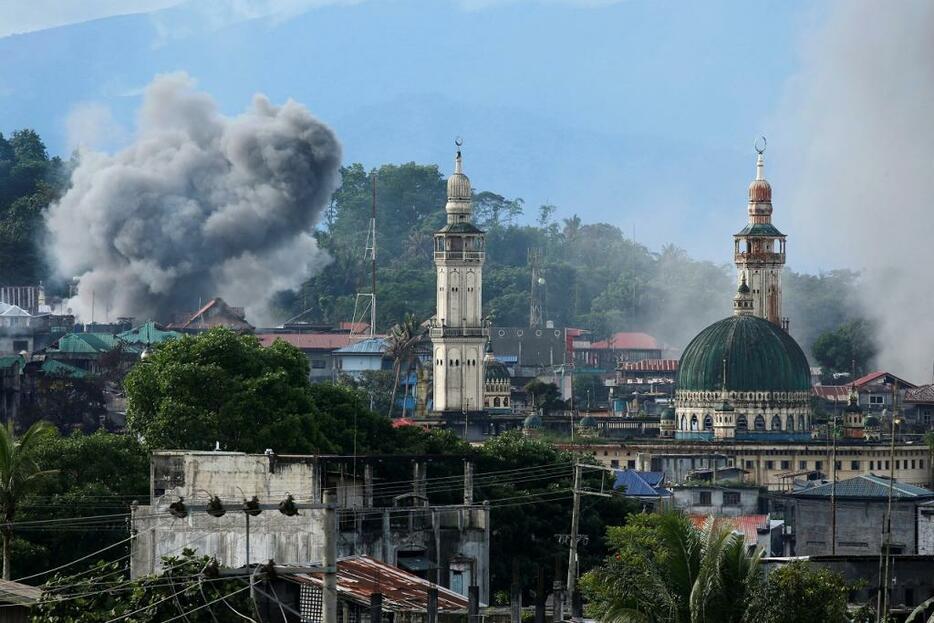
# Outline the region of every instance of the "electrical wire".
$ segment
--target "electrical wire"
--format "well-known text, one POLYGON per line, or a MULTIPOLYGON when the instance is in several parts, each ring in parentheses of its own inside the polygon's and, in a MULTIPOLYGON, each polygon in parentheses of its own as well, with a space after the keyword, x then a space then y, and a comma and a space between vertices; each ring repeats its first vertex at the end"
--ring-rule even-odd
MULTIPOLYGON (((249 589, 249 586, 245 586, 201 606, 192 609, 185 613, 187 615, 219 602, 220 601, 226 601, 227 598, 249 589)), ((181 615, 166 620, 160 623, 170 623, 179 619, 181 615)), ((118 618, 104 623, 113 623, 121 619, 118 618)))
POLYGON ((137 537, 137 535, 131 535, 130 537, 108 546, 89 554, 54 568, 31 575, 18 578, 13 581, 20 582, 51 573, 67 567, 97 555, 103 552, 128 542, 137 537))

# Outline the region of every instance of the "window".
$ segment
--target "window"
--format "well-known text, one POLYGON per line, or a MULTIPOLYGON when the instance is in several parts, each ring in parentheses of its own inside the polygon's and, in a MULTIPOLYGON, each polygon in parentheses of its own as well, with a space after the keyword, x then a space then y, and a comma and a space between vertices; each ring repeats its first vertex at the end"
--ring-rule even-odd
POLYGON ((860 461, 856 460, 852 460, 854 461, 851 461, 850 469, 853 470, 859 470, 860 468, 860 461))
POLYGON ((710 415, 706 415, 703 422, 704 430, 712 430, 713 426, 713 422, 711 417, 710 415))
POLYGON ((799 469, 802 470, 806 470, 807 468, 807 461, 801 460, 803 461, 799 461, 799 469))
POLYGON ((25 351, 29 351, 29 347, 28 340, 12 340, 12 348, 15 353, 19 353, 25 351))
POLYGON ((834 462, 834 469, 838 470, 842 470, 842 461, 838 461, 840 460, 834 462))
POLYGON ((869 395, 869 404, 871 405, 880 406, 884 404, 884 395, 869 395))
POLYGON ((815 470, 819 471, 823 469, 823 462, 821 461, 815 461, 815 470))
POLYGON ((754 467, 754 462, 751 460, 746 460, 745 463, 745 468, 748 469, 753 469, 754 467))
POLYGON ((780 418, 776 414, 771 421, 771 430, 776 431, 781 431, 782 427, 780 418))
POLYGON ((918 467, 919 469, 923 469, 924 467, 924 461, 923 459, 919 459, 918 462, 918 467))
POLYGON ((723 494, 723 505, 736 506, 740 506, 740 493, 735 491, 725 491, 723 494))
POLYGON ((875 462, 872 460, 870 460, 869 463, 869 470, 872 471, 875 469, 875 462))
POLYGON ((757 415, 754 421, 754 426, 756 431, 765 431, 765 418, 761 415, 757 415))
POLYGON ((630 469, 636 469, 636 461, 634 460, 627 460, 627 467, 630 469))
POLYGON ((786 470, 790 469, 790 461, 788 460, 784 460, 780 461, 781 468, 782 470, 786 470))
POLYGON ((741 415, 737 417, 735 428, 738 431, 747 431, 748 427, 747 419, 745 415, 741 415))
POLYGON ((896 470, 901 469, 901 460, 895 460, 895 468, 896 470))
POLYGON ((610 464, 611 468, 618 468, 619 466, 619 461, 615 459, 614 459, 610 461, 610 464))
POLYGON ((698 504, 702 506, 708 506, 712 504, 712 497, 710 491, 700 491, 698 498, 698 504))
POLYGON ((913 458, 911 461, 911 469, 915 469, 915 466, 916 462, 913 458))
POLYGON ((324 369, 328 366, 326 360, 320 359, 313 359, 310 366, 314 369, 324 369))
POLYGON ((770 460, 767 460, 766 463, 766 469, 769 470, 770 470, 774 469, 774 462, 770 460))
POLYGON ((885 469, 890 469, 890 462, 891 461, 887 460, 885 462, 885 469))

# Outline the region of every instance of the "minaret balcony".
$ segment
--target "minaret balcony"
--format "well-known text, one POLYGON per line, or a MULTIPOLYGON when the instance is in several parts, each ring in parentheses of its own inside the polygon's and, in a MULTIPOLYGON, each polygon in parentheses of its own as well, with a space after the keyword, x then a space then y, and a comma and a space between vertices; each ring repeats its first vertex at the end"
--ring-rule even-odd
POLYGON ((457 250, 437 251, 434 252, 434 261, 447 261, 451 260, 456 261, 483 262, 485 258, 485 252, 481 251, 471 251, 457 250))
POLYGON ((754 263, 777 264, 785 264, 785 253, 777 252, 736 252, 734 255, 734 261, 737 263, 754 263))
POLYGON ((430 338, 457 338, 461 337, 466 338, 476 337, 489 338, 489 329, 485 327, 467 327, 445 326, 432 325, 429 330, 429 334, 430 338))

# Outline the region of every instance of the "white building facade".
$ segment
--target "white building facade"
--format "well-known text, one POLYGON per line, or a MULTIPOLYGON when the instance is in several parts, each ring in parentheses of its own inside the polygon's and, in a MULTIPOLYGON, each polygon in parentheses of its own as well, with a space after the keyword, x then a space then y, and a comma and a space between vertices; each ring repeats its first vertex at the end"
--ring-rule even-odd
POLYGON ((485 257, 484 244, 484 232, 471 223, 472 207, 470 182, 462 170, 462 156, 458 149, 455 164, 455 170, 447 182, 447 224, 434 236, 434 255, 437 279, 437 311, 430 328, 433 357, 433 412, 461 412, 482 411, 484 404, 484 361, 485 345, 488 339, 488 328, 482 316, 482 269, 485 257))

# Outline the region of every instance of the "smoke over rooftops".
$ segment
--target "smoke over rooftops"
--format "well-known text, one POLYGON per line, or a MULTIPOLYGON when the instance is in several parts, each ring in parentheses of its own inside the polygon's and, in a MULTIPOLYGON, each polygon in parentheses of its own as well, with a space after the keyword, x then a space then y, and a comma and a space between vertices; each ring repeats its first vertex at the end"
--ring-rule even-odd
POLYGON ((247 111, 235 117, 223 116, 210 96, 195 89, 194 81, 183 72, 157 76, 146 90, 133 143, 113 155, 83 150, 66 195, 50 209, 46 220, 52 263, 63 277, 79 276, 78 295, 68 303, 81 318, 90 319, 92 297, 97 315, 168 318, 176 311, 193 309, 215 295, 244 307, 253 322, 269 322, 268 300, 277 291, 295 288, 330 261, 311 234, 339 179, 341 148, 333 132, 292 99, 281 106, 273 106, 265 96, 256 95, 247 111))

